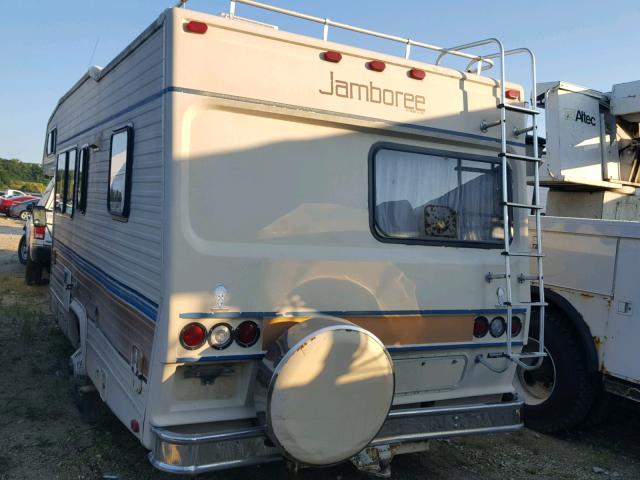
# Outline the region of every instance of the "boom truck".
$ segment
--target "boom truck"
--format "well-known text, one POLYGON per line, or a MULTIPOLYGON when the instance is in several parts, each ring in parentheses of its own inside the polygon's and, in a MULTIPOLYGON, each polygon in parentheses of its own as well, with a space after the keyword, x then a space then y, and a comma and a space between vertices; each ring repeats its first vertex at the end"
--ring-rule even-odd
MULTIPOLYGON (((528 371, 517 369, 515 387, 526 403, 525 420, 529 426, 542 431, 557 431, 595 420, 602 415, 608 394, 615 394, 640 403, 640 357, 637 346, 640 341, 640 287, 637 279, 640 267, 640 81, 614 85, 610 92, 604 93, 562 81, 538 84, 538 106, 545 112, 546 142, 541 142, 542 164, 539 171, 540 185, 547 187, 541 226, 545 246, 544 271, 544 296, 548 304, 546 311, 545 350, 548 354, 539 369, 528 371)), ((531 336, 525 350, 537 349, 536 335, 540 330, 532 315, 531 336)), ((538 298, 542 289, 534 284, 531 296, 538 298)))

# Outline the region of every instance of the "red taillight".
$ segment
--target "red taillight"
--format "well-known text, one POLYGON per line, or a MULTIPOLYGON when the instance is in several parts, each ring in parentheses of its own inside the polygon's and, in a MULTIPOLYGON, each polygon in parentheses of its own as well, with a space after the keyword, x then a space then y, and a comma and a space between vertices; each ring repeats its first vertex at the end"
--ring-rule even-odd
POLYGON ((140 429, 139 423, 136 419, 132 419, 130 423, 131 429, 134 433, 138 433, 140 429))
POLYGON ((44 240, 45 239, 46 227, 44 226, 34 226, 33 229, 33 237, 36 239, 44 240))
POLYGON ((208 25, 206 23, 195 21, 189 21, 185 26, 186 31, 193 33, 202 34, 206 33, 208 29, 208 25))
POLYGON ((475 317, 474 323, 474 327, 473 332, 474 337, 479 338, 486 336, 489 330, 489 322, 487 318, 483 316, 475 317))
POLYGON ((409 71, 409 76, 414 79, 421 80, 425 78, 425 71, 420 69, 414 68, 409 71))
POLYGON ((520 93, 518 90, 514 89, 508 89, 505 91, 505 95, 507 99, 509 99, 516 100, 520 98, 520 93))
POLYGON ((251 321, 243 321, 237 328, 235 332, 235 339, 238 344, 243 347, 249 347, 255 344, 258 339, 260 334, 260 330, 258 326, 255 322, 251 321))
POLYGON ((384 62, 382 61, 377 60, 373 60, 367 63, 367 65, 369 69, 374 71, 381 72, 385 70, 386 66, 384 62))
POLYGON ((207 333, 206 329, 202 324, 196 323, 190 323, 181 330, 179 338, 181 345, 185 348, 191 350, 201 347, 205 342, 207 333))
POLYGON ((323 59, 329 62, 336 63, 340 62, 342 58, 342 56, 340 52, 334 51, 327 51, 323 53, 323 59))
POLYGON ((512 336, 516 336, 521 332, 522 326, 522 322, 519 317, 512 317, 512 327, 511 325, 512 336))

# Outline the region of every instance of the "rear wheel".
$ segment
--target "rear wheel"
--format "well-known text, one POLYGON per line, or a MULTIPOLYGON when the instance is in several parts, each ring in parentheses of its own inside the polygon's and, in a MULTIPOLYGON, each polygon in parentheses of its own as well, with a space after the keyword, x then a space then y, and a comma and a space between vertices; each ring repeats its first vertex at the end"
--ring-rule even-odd
POLYGON ((29 215, 28 211, 22 211, 19 216, 21 220, 26 221, 29 215))
POLYGON ((24 265, 27 263, 28 253, 28 246, 26 241, 26 237, 27 236, 23 235, 20 240, 18 248, 18 255, 20 263, 24 265))
MULTIPOLYGON (((538 369, 528 371, 518 367, 514 381, 516 390, 525 402, 525 425, 542 432, 552 432, 567 429, 575 426, 584 420, 592 407, 597 393, 597 378, 588 369, 587 355, 576 339, 576 335, 567 327, 559 313, 548 308, 545 317, 545 350, 547 355, 538 369)), ((534 351, 538 349, 539 326, 534 312, 531 323, 529 342, 524 351, 534 351)))

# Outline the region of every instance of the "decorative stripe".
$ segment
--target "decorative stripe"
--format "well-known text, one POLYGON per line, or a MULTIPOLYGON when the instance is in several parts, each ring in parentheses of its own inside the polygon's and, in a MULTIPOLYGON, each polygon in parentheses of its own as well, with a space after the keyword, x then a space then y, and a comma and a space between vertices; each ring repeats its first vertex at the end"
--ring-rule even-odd
MULTIPOLYGON (((386 346, 387 350, 391 353, 399 353, 419 351, 454 350, 492 348, 503 348, 507 346, 507 342, 478 343, 439 344, 435 345, 418 345, 396 346, 386 346)), ((265 352, 260 353, 240 355, 229 355, 203 356, 194 358, 186 357, 177 357, 176 363, 192 363, 215 362, 223 362, 243 360, 260 360, 264 357, 265 352)), ((523 341, 513 341, 511 346, 523 346, 523 341)))
MULTIPOLYGON (((61 149, 64 144, 96 128, 114 120, 119 117, 162 97, 165 93, 183 93, 202 96, 227 99, 258 104, 276 106, 281 108, 285 108, 306 111, 311 111, 328 115, 337 115, 354 119, 390 123, 388 120, 372 117, 349 114, 326 110, 305 107, 277 102, 268 102, 250 98, 240 97, 195 89, 173 86, 169 86, 129 106, 86 128, 79 132, 59 141, 58 145, 61 149)), ((421 131, 445 134, 485 141, 500 143, 501 139, 487 136, 411 123, 393 122, 394 125, 421 131)), ((522 148, 526 147, 526 144, 513 141, 507 141, 507 144, 522 148)))
POLYGON ((126 285, 115 279, 101 269, 82 257, 58 240, 54 239, 54 248, 58 248, 76 264, 86 274, 92 277, 98 283, 120 299, 151 320, 155 322, 157 318, 158 304, 126 285))
MULTIPOLYGON (((185 319, 206 319, 251 318, 273 318, 277 317, 288 318, 307 317, 317 315, 323 315, 341 317, 368 316, 380 317, 410 315, 464 315, 507 314, 507 308, 502 309, 455 309, 433 310, 390 310, 368 311, 308 311, 274 312, 270 311, 258 312, 189 312, 181 313, 179 317, 185 319)), ((513 308, 513 314, 522 314, 526 313, 526 308, 513 308)))

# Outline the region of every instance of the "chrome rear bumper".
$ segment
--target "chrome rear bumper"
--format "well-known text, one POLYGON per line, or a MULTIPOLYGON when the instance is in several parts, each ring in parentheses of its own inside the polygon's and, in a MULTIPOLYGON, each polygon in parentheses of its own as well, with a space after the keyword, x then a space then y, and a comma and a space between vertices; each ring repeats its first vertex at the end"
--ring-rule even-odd
MULTIPOLYGON (((213 431, 211 425, 208 431, 201 431, 205 426, 196 425, 166 428, 152 427, 155 437, 154 447, 149 456, 152 465, 166 472, 182 474, 193 474, 270 462, 282 459, 278 449, 267 445, 265 427, 238 425, 213 431)), ((435 439, 477 434, 513 432, 523 427, 520 411, 523 406, 521 401, 501 402, 503 403, 448 406, 392 410, 381 430, 370 446, 394 445, 435 439)))

